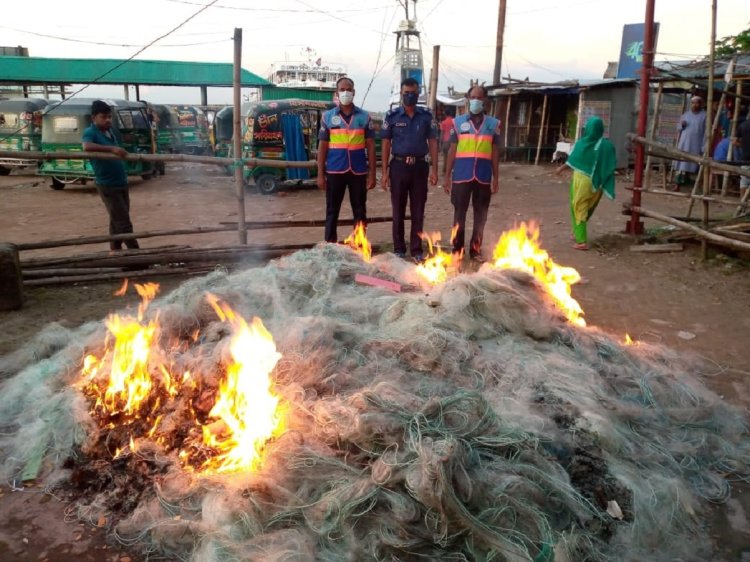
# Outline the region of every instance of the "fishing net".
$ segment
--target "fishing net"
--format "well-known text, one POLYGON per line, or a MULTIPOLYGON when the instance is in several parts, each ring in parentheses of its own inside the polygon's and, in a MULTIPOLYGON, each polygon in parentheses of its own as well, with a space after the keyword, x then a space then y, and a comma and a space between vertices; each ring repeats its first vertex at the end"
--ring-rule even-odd
POLYGON ((92 403, 78 385, 84 356, 103 347, 107 329, 102 321, 69 331, 52 325, 21 350, 0 360, 3 382, 0 415, 3 478, 16 479, 38 475, 50 485, 77 491, 76 517, 95 524, 105 521, 114 540, 151 559, 198 561, 389 560, 578 562, 592 560, 707 560, 713 554, 703 517, 707 503, 727 499, 730 479, 747 477, 750 446, 743 418, 700 383, 700 364, 664 348, 645 344, 627 346, 596 329, 571 326, 540 284, 524 273, 484 266, 478 273, 459 275, 434 288, 423 285, 413 266, 387 254, 367 263, 347 247, 322 245, 255 268, 194 279, 151 304, 145 317, 158 319, 159 359, 175 372, 190 372, 197 384, 163 402, 157 437, 140 431, 129 453, 112 454, 134 427, 103 426, 92 417, 92 403), (272 373, 273 387, 284 407, 284 432, 266 443, 261 464, 254 471, 208 476, 186 469, 178 454, 187 421, 220 383, 229 351, 230 330, 206 300, 209 291, 244 318, 261 317, 282 356, 272 373), (400 294, 354 282, 358 274, 397 281, 405 288, 400 294))

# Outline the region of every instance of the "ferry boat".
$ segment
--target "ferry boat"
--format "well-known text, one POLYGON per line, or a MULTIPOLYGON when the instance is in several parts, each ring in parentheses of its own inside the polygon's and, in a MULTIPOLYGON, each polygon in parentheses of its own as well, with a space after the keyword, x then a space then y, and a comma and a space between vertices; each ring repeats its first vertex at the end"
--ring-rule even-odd
POLYGON ((315 58, 315 50, 308 48, 304 51, 307 55, 307 60, 286 61, 272 63, 267 79, 275 85, 281 87, 315 89, 334 92, 337 80, 347 75, 347 68, 344 64, 323 62, 320 57, 315 58))

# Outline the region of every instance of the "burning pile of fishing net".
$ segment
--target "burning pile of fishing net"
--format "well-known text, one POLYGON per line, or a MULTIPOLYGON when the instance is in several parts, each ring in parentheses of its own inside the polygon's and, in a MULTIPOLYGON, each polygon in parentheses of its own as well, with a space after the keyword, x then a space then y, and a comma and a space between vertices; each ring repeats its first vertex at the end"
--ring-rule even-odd
POLYGON ((646 345, 626 346, 598 330, 571 324, 541 284, 526 273, 484 265, 479 272, 455 276, 432 287, 423 283, 414 266, 387 254, 367 262, 346 246, 322 245, 255 268, 194 279, 139 311, 69 331, 51 325, 24 349, 0 360, 0 375, 11 377, 0 388, 2 472, 6 479, 43 478, 48 486, 76 490, 78 518, 109 524, 112 537, 134 551, 171 560, 474 560, 541 561, 711 559, 711 545, 700 517, 707 503, 728 497, 727 477, 748 475, 749 439, 742 417, 699 383, 696 367, 666 349, 646 345), (354 281, 359 275, 399 282, 401 293, 354 281), (141 375, 135 383, 115 380, 114 371, 141 375), (115 335, 131 330, 131 343, 115 346, 115 335), (254 417, 246 424, 236 412, 244 410, 254 417))

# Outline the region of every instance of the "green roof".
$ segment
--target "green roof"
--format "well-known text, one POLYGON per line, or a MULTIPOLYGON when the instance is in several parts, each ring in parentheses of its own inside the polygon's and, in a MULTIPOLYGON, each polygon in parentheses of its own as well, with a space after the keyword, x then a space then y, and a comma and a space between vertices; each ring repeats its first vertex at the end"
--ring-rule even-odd
MULTIPOLYGON (((111 59, 76 59, 6 56, 0 56, 0 83, 13 84, 117 84, 140 85, 185 86, 208 86, 231 87, 233 83, 233 65, 229 63, 111 59)), ((271 83, 248 70, 241 69, 241 86, 246 87, 258 87, 271 83)))

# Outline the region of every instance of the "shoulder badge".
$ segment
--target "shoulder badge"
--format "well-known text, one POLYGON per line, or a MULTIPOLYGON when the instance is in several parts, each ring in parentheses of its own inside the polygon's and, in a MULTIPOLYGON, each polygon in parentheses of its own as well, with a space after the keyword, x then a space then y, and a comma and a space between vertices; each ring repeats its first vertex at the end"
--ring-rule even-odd
POLYGON ((468 131, 470 130, 470 126, 469 122, 465 122, 460 125, 460 130, 463 131, 468 131))
POLYGON ((334 125, 340 125, 342 121, 340 116, 338 115, 334 115, 331 119, 331 123, 334 125))

